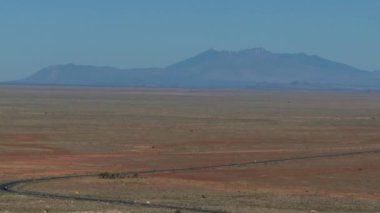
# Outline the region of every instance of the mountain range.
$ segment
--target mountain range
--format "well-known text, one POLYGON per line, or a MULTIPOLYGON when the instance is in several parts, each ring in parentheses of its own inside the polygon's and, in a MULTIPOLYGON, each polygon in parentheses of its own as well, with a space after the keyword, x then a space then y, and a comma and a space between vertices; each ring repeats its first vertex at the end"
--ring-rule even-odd
POLYGON ((249 88, 295 88, 318 89, 380 89, 380 71, 368 71, 356 68, 345 64, 332 61, 315 55, 280 53, 273 53, 262 48, 256 48, 239 51, 219 51, 211 49, 197 55, 164 68, 121 69, 112 67, 102 67, 72 64, 51 66, 44 68, 33 75, 24 79, 12 82, 13 84, 60 85, 103 86, 138 87, 169 88, 228 88, 232 89, 249 88))

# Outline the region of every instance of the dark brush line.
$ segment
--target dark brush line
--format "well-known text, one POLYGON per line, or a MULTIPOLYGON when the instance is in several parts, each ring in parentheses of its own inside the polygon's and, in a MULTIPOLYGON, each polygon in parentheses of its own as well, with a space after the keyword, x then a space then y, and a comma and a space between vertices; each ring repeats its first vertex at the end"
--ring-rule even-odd
POLYGON ((380 153, 380 149, 375 150, 359 151, 352 152, 340 153, 326 154, 307 156, 293 157, 277 159, 263 160, 258 160, 239 163, 223 164, 218 165, 202 166, 198 167, 178 168, 171 169, 153 170, 149 170, 138 172, 134 172, 120 173, 126 175, 134 173, 143 174, 167 173, 178 172, 182 172, 198 170, 216 169, 228 167, 236 167, 247 166, 257 164, 262 164, 279 163, 289 161, 307 160, 311 159, 328 158, 337 157, 350 156, 375 153, 380 153))
MULTIPOLYGON (((32 179, 17 180, 6 183, 0 184, 0 190, 4 192, 47 198, 83 201, 87 201, 107 203, 118 204, 143 207, 147 208, 178 209, 196 212, 215 213, 224 213, 224 211, 213 210, 191 207, 185 207, 157 204, 150 204, 132 201, 133 200, 119 200, 95 198, 80 196, 72 196, 39 192, 18 190, 14 189, 17 185, 24 184, 28 184, 53 180, 98 176, 100 173, 92 173, 94 174, 71 175, 51 177, 47 177, 32 179)), ((279 163, 291 161, 308 160, 315 159, 330 158, 368 154, 380 153, 380 148, 375 150, 370 150, 340 153, 326 154, 306 156, 284 158, 264 160, 259 160, 237 163, 215 165, 196 167, 180 168, 156 170, 150 170, 131 172, 119 173, 125 175, 136 174, 149 174, 170 173, 191 171, 213 169, 229 167, 236 167, 253 165, 258 164, 262 164, 279 163)))

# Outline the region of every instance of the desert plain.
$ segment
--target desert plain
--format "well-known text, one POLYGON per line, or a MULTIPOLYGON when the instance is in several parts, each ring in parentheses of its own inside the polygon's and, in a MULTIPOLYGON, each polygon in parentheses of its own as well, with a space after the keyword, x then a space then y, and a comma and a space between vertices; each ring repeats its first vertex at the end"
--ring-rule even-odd
POLYGON ((139 174, 139 171, 198 167, 332 154, 380 150, 380 92, 358 91, 302 91, 212 90, 104 88, 70 87, 0 86, 0 182, 4 183, 15 180, 81 174, 137 172, 137 177, 119 178, 103 178, 96 176, 51 180, 18 185, 17 190, 42 192, 66 195, 134 201, 144 203, 177 206, 178 210, 143 206, 48 198, 11 193, 0 191, 0 212, 191 212, 180 208, 193 207, 222 212, 380 212, 380 153, 376 152, 334 157, 311 158, 286 161, 173 172, 139 174))

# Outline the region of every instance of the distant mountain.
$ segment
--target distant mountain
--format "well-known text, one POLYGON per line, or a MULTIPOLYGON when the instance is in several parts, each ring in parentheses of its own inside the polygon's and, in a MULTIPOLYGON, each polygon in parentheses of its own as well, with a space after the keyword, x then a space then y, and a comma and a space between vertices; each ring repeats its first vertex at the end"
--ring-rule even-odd
POLYGON ((221 85, 225 84, 250 85, 253 83, 286 84, 314 84, 341 87, 353 87, 372 86, 376 85, 380 82, 369 72, 362 70, 343 64, 327 60, 317 56, 311 56, 304 54, 275 54, 261 48, 255 48, 236 52, 209 50, 196 56, 168 67, 171 76, 175 76, 178 81, 191 85, 198 84, 202 81, 206 85, 221 85))
POLYGON ((124 70, 111 67, 101 67, 82 65, 66 64, 68 65, 57 65, 44 68, 35 74, 23 80, 17 81, 17 83, 34 84, 63 85, 87 85, 110 86, 149 86, 158 79, 161 73, 162 69, 157 68, 137 69, 124 70))
POLYGON ((376 75, 374 76, 377 76, 380 80, 380 70, 376 70, 372 72, 376 75))
POLYGON ((358 89, 375 89, 380 88, 380 72, 371 72, 355 68, 351 66, 331 61, 318 56, 303 54, 283 54, 273 53, 261 48, 254 48, 235 52, 229 51, 218 51, 211 49, 183 61, 164 68, 130 69, 119 69, 111 67, 99 67, 68 64, 64 65, 50 66, 25 79, 15 82, 21 84, 77 85, 112 86, 143 87, 171 87, 194 88, 300 88, 327 89, 339 89, 343 88, 358 89))

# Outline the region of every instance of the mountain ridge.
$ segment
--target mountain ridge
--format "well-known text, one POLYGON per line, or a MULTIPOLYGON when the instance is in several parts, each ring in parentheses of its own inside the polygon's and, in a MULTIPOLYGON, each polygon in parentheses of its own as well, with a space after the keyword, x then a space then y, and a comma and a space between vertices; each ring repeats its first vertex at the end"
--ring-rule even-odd
POLYGON ((364 89, 380 89, 380 73, 363 70, 341 63, 326 59, 316 55, 310 55, 303 53, 274 53, 262 48, 253 48, 239 51, 221 51, 210 49, 196 55, 163 68, 147 68, 123 69, 107 66, 76 65, 72 64, 47 66, 33 75, 15 82, 17 84, 81 85, 96 86, 154 87, 197 88, 250 88, 263 87, 270 85, 278 87, 295 88, 308 88, 312 87, 324 89, 331 88, 364 89))

